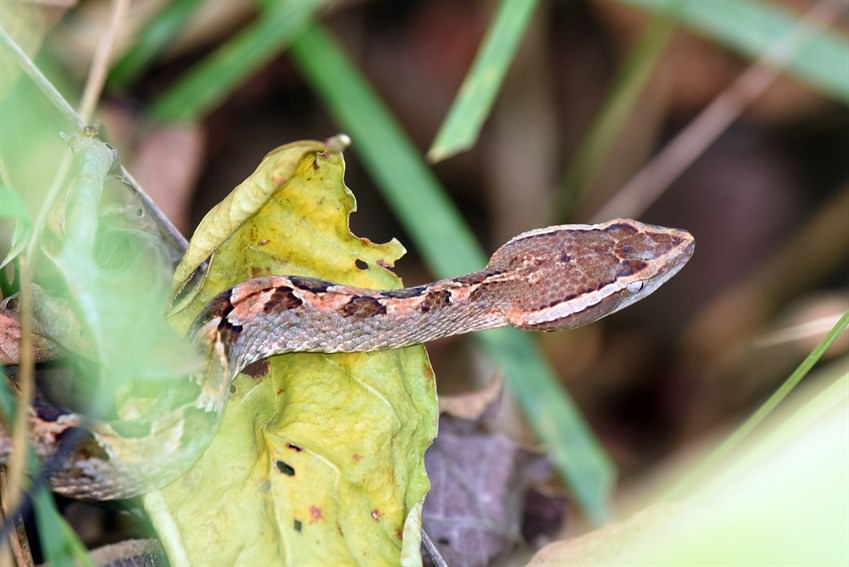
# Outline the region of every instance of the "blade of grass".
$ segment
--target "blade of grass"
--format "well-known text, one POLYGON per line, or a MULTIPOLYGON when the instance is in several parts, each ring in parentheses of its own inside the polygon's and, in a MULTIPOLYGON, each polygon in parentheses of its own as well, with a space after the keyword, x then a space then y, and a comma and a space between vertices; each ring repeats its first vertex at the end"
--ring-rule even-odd
POLYGON ((615 85, 611 90, 598 116, 574 156, 558 191, 559 198, 555 208, 557 222, 567 222, 575 205, 581 198, 581 192, 591 185, 616 142, 623 127, 628 119, 676 27, 675 22, 664 14, 658 14, 644 32, 621 71, 615 85))
POLYGON ((733 451, 738 448, 796 387, 807 375, 824 354, 849 325, 849 311, 846 311, 831 329, 787 379, 767 400, 710 455, 700 463, 696 469, 687 475, 684 480, 670 493, 672 497, 680 496, 688 492, 690 488, 701 483, 705 476, 715 469, 716 464, 724 459, 733 451))
POLYGON ((33 506, 35 513, 35 517, 43 549, 44 558, 47 564, 54 567, 69 566, 94 567, 87 551, 59 513, 52 496, 45 488, 39 488, 33 495, 33 506))
POLYGON ((200 4, 200 0, 175 0, 166 5, 147 22, 135 39, 132 46, 111 69, 108 78, 109 87, 118 88, 125 87, 135 80, 151 63, 157 56, 165 50, 183 28, 200 4))
POLYGON ((502 0, 494 21, 490 26, 470 71, 465 78, 458 94, 427 155, 430 162, 437 162, 471 147, 477 139, 481 127, 489 112, 533 12, 537 4, 537 0, 525 0, 518 2, 511 0, 502 0))
MULTIPOLYGON (((455 275, 478 269, 486 262, 485 256, 449 199, 408 138, 371 88, 344 55, 333 39, 320 26, 312 25, 291 46, 289 53, 344 130, 350 133, 355 141, 354 147, 435 274, 439 276, 455 275)), ((613 471, 610 463, 572 402, 556 381, 556 377, 533 341, 524 333, 503 329, 477 335, 486 350, 505 370, 506 378, 536 433, 547 446, 553 459, 587 516, 595 523, 602 523, 607 515, 606 503, 613 483, 613 471)))
MULTIPOLYGON (((705 34, 724 45, 754 58, 769 50, 778 38, 786 37, 796 25, 800 17, 772 3, 748 0, 737 0, 726 2, 663 0, 618 0, 622 3, 658 12, 674 9, 681 22, 705 34)), ((849 102, 849 73, 845 64, 849 59, 849 40, 833 31, 823 31, 819 36, 806 43, 787 63, 787 71, 811 86, 845 102, 849 102)), ((845 0, 832 0, 836 6, 845 6, 845 0)))
POLYGON ((178 83, 161 96, 152 106, 151 113, 155 118, 165 121, 192 121, 208 112, 213 108, 240 84, 255 73, 257 69, 283 50, 301 31, 321 4, 320 0, 287 0, 270 4, 257 21, 251 24, 235 37, 219 48, 191 71, 178 83))
POLYGON ((619 216, 637 217, 668 188, 671 184, 742 112, 745 108, 765 92, 779 77, 787 62, 814 40, 815 36, 841 15, 840 6, 828 0, 817 0, 810 8, 784 35, 776 36, 766 51, 758 55, 757 59, 727 87, 682 131, 655 156, 609 201, 592 218, 594 222, 619 216))

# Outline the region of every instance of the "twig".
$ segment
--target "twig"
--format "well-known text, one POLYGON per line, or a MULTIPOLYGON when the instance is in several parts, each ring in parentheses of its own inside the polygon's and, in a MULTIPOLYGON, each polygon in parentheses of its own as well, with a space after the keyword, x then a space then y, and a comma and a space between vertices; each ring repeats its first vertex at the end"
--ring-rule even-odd
MULTIPOLYGON (((16 535, 9 534, 9 540, 11 544, 11 549, 18 567, 33 567, 34 563, 27 539, 25 527, 19 517, 14 523, 16 535)), ((8 504, 5 493, 0 493, 4 517, 8 516, 9 511, 8 504)), ((0 484, 5 484, 6 480, 6 475, 4 471, 0 471, 0 484)), ((3 559, 4 562, 8 562, 8 556, 3 559)))
MULTIPOLYGON (((5 47, 14 60, 25 72, 47 99, 76 131, 82 131, 86 123, 46 77, 0 25, 0 46, 5 47)), ((164 215, 122 165, 118 173, 121 182, 127 187, 146 213, 153 219, 162 235, 175 252, 182 254, 188 246, 185 238, 164 215)), ((65 174, 60 164, 60 172, 57 177, 64 180, 65 174)), ((65 165, 65 172, 69 165, 65 165)))
POLYGON ((603 207, 593 217, 595 222, 620 216, 638 216, 656 200, 705 150, 742 112, 747 106, 767 90, 776 80, 791 57, 817 32, 832 24, 846 5, 839 0, 820 0, 800 19, 797 25, 765 52, 707 107, 687 127, 647 164, 603 207))
POLYGON ((40 89, 45 96, 63 116, 69 123, 75 125, 80 130, 84 127, 84 123, 71 106, 53 85, 41 72, 33 62, 0 24, 0 45, 6 48, 17 64, 30 78, 36 87, 40 89))
MULTIPOLYGON (((12 437, 10 459, 6 469, 8 477, 4 492, 6 496, 10 519, 15 521, 22 493, 22 483, 28 449, 27 422, 29 408, 33 397, 33 350, 32 339, 33 327, 31 286, 32 282, 32 271, 27 260, 33 256, 27 254, 19 258, 20 280, 21 287, 19 296, 21 315, 20 361, 18 371, 18 391, 12 437)), ((5 540, 2 544, 0 559, 4 565, 11 565, 11 557, 6 554, 5 540)))
POLYGON ((122 23, 126 20, 129 9, 129 0, 113 0, 113 7, 109 23, 97 46, 93 56, 85 87, 79 106, 79 115, 85 123, 90 122, 99 99, 108 73, 110 58, 122 23))

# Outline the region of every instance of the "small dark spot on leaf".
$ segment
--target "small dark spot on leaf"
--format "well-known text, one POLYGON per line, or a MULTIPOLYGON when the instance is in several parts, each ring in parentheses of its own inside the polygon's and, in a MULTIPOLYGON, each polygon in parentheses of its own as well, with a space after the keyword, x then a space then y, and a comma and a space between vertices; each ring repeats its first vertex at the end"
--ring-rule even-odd
POLYGON ((229 387, 229 390, 230 394, 235 394, 237 390, 236 386, 233 384, 232 383, 229 387))
POLYGON ((358 259, 355 260, 355 264, 357 268, 361 270, 365 270, 369 267, 367 262, 358 258, 358 259))
POLYGON ((371 513, 371 517, 375 520, 379 520, 382 516, 382 512, 378 509, 374 509, 371 513))
POLYGON ((293 525, 295 531, 300 532, 301 532, 302 528, 302 523, 299 519, 295 519, 293 525))
POLYGON ((291 450, 298 452, 302 452, 302 448, 292 443, 287 443, 287 447, 291 450))
POLYGON ((448 538, 444 537, 441 537, 437 539, 437 542, 442 545, 446 545, 446 546, 450 545, 450 541, 448 538))
POLYGON ((260 246, 264 246, 268 244, 270 240, 266 239, 262 239, 258 241, 258 243, 260 246))
POLYGON ((295 476, 295 469, 291 466, 284 462, 279 460, 278 459, 275 463, 279 471, 284 474, 288 476, 295 476))
POLYGON ((263 376, 267 374, 269 370, 269 363, 267 359, 263 359, 250 364, 243 369, 242 373, 246 374, 255 379, 263 376))

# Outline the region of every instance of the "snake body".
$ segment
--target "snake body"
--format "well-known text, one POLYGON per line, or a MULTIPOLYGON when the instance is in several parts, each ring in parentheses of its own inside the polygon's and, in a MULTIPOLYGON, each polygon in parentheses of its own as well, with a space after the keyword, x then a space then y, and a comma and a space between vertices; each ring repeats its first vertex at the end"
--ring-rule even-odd
MULTIPOLYGON (((164 486, 183 474, 203 451, 218 428, 231 380, 252 363, 286 352, 359 352, 398 348, 457 334, 510 325, 526 330, 547 331, 581 326, 621 309, 650 294, 682 268, 694 251, 694 238, 686 231, 649 225, 623 218, 596 225, 562 225, 533 230, 516 236, 496 251, 481 271, 420 286, 386 291, 356 288, 300 276, 271 276, 248 280, 219 294, 199 314, 189 334, 209 362, 204 372, 179 383, 142 419, 119 422, 94 421, 75 413, 36 403, 29 410, 33 444, 42 460, 49 463, 51 488, 62 494, 99 500, 125 498, 164 486)), ((0 435, 0 461, 8 458, 8 435, 0 435)))

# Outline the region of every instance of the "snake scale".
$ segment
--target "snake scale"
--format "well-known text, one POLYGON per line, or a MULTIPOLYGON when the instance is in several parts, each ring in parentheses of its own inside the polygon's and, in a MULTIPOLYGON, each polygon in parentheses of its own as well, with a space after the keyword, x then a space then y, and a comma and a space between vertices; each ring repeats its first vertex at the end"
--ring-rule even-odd
MULTIPOLYGON (((202 310, 189 334, 208 362, 203 373, 178 381, 147 415, 131 421, 100 421, 39 402, 28 408, 32 442, 40 458, 49 465, 49 480, 54 491, 70 496, 100 500, 126 498, 165 486, 186 471, 205 449, 218 428, 231 380, 250 364, 277 354, 292 352, 358 352, 398 348, 457 334, 505 326, 538 331, 549 331, 586 325, 629 305, 653 292, 686 264, 694 250, 694 238, 686 231, 644 224, 623 218, 601 224, 552 226, 521 233, 499 248, 481 271, 420 286, 386 291, 355 288, 299 276, 271 276, 248 280, 219 294, 202 310)), ((0 430, 0 462, 9 457, 9 436, 0 430)))

